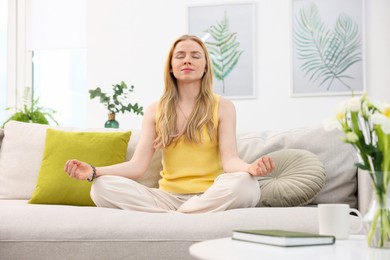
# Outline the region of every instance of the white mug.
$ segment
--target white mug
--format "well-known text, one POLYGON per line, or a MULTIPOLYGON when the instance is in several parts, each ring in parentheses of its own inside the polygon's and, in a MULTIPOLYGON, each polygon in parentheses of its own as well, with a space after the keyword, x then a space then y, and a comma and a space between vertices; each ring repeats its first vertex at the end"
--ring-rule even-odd
POLYGON ((350 208, 348 204, 318 204, 318 211, 319 233, 321 235, 334 235, 338 239, 347 239, 350 233, 357 233, 362 230, 363 226, 363 219, 359 211, 355 209, 350 208), (354 228, 352 228, 349 221, 349 217, 352 212, 358 216, 360 225, 354 228))

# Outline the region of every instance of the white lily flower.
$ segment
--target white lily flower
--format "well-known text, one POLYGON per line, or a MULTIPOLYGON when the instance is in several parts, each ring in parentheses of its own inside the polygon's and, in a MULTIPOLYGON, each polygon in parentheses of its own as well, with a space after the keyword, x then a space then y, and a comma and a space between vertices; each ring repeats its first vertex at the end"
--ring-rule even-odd
POLYGON ((367 104, 365 102, 361 108, 361 113, 363 117, 367 118, 371 116, 371 113, 369 109, 368 108, 367 104))
POLYGON ((385 114, 377 113, 379 112, 375 113, 374 113, 371 118, 374 125, 377 125, 381 127, 382 131, 386 134, 390 134, 390 115, 388 118, 385 114))
POLYGON ((322 122, 323 128, 327 131, 332 131, 336 129, 342 130, 342 128, 340 124, 341 121, 344 121, 346 112, 346 106, 347 102, 343 101, 345 102, 340 103, 336 111, 336 113, 334 117, 330 118, 327 119, 322 122))
POLYGON ((355 132, 349 132, 346 134, 346 138, 348 141, 349 142, 353 143, 359 140, 359 138, 355 132))
POLYGON ((344 101, 340 103, 337 109, 336 113, 339 114, 345 114, 347 110, 348 102, 346 101, 344 101))
POLYGON ((384 133, 384 134, 388 135, 386 134, 390 134, 390 118, 386 118, 388 119, 381 125, 382 130, 384 133))
POLYGON ((346 101, 345 101, 341 103, 340 103, 337 109, 336 108, 335 120, 337 120, 339 122, 344 121, 346 113, 347 113, 348 109, 348 105, 346 101))
POLYGON ((347 110, 352 112, 356 112, 360 111, 361 105, 361 97, 355 97, 351 98, 351 99, 347 101, 346 108, 347 110))
POLYGON ((382 111, 385 117, 390 118, 390 104, 385 104, 383 109, 382 111))

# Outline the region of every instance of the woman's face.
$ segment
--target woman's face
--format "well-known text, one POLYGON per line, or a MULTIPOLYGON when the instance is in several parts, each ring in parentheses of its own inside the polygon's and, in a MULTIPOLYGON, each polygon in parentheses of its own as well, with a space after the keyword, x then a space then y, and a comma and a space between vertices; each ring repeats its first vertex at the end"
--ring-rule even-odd
POLYGON ((180 42, 175 46, 171 62, 171 71, 176 79, 178 83, 186 83, 199 81, 200 82, 206 70, 206 61, 205 54, 202 48, 196 41, 190 40, 185 40, 180 42))

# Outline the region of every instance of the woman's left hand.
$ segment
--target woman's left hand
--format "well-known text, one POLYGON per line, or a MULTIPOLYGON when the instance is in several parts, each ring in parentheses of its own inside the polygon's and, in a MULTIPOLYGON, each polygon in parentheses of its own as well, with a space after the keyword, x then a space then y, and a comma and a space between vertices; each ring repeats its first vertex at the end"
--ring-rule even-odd
POLYGON ((255 176, 265 176, 272 172, 274 170, 275 166, 275 164, 271 157, 263 156, 261 157, 249 166, 248 172, 252 175, 255 176))

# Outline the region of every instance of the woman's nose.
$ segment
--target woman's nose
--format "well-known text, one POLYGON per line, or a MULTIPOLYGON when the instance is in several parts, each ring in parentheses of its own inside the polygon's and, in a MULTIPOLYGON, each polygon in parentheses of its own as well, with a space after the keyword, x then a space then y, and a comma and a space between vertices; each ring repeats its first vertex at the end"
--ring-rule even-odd
POLYGON ((186 56, 184 59, 184 64, 191 64, 191 57, 186 56))

